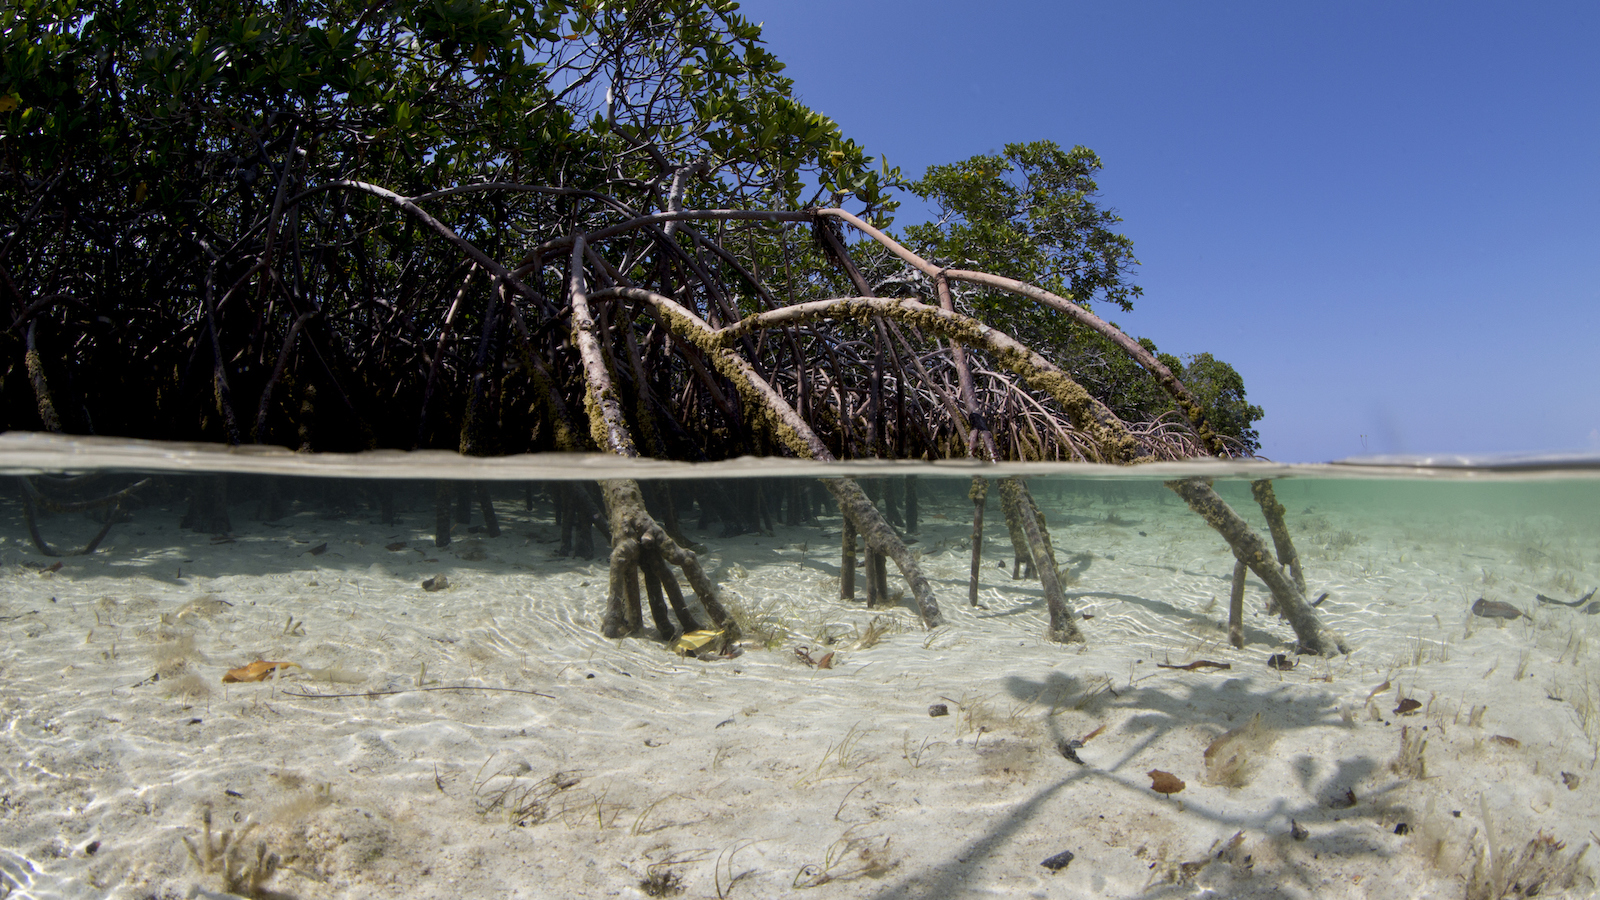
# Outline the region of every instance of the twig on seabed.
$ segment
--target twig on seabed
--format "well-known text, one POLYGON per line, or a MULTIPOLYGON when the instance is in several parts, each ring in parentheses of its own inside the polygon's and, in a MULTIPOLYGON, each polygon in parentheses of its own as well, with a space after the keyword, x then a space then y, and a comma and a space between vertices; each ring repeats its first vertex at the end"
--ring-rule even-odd
POLYGON ((1171 665, 1163 663, 1156 663, 1157 667, 1190 671, 1203 668, 1231 669, 1231 664, 1217 662, 1206 660, 1199 660, 1185 665, 1171 665))
POLYGON ((325 694, 289 691, 282 692, 285 696, 308 699, 322 699, 368 697, 426 691, 471 691, 504 692, 533 695, 550 699, 557 699, 552 695, 529 690, 482 686, 436 686, 417 688, 334 694, 325 694))

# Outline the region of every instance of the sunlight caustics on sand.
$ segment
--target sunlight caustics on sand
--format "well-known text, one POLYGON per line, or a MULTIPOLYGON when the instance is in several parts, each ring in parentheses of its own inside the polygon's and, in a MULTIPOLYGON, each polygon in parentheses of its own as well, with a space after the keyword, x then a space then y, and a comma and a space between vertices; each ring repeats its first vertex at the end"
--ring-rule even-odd
MULTIPOLYGON (((647 631, 617 642, 599 635, 608 579, 603 537, 592 560, 554 555, 559 537, 544 485, 494 485, 499 537, 460 523, 449 546, 435 547, 431 489, 397 487, 394 524, 382 524, 366 481, 286 479, 282 517, 257 520, 248 479, 230 489, 232 530, 219 536, 181 528, 181 487, 152 491, 91 555, 44 557, 30 538, 17 491, 0 497, 0 894, 21 897, 750 897, 1340 897, 1591 896, 1600 788, 1600 608, 1577 602, 1600 583, 1600 482, 1581 477, 1526 480, 1287 478, 1276 483, 1320 614, 1354 648, 1348 656, 1296 658, 1289 626, 1265 610, 1268 592, 1247 579, 1244 649, 1228 645, 1226 623, 1233 559, 1225 543, 1156 479, 1032 478, 1086 643, 1052 644, 1038 580, 1013 579, 1010 538, 992 506, 977 608, 966 605, 972 511, 966 473, 922 475, 915 544, 949 624, 927 632, 907 600, 875 609, 839 599, 839 515, 826 507, 814 523, 741 534, 678 511, 744 637, 726 657, 677 656, 647 631), (1515 607, 1515 618, 1473 615, 1478 599, 1515 607)), ((40 530, 58 548, 81 548, 102 526, 84 514, 43 517, 40 530)), ((1218 481, 1219 492, 1264 534, 1245 481, 1218 481)))

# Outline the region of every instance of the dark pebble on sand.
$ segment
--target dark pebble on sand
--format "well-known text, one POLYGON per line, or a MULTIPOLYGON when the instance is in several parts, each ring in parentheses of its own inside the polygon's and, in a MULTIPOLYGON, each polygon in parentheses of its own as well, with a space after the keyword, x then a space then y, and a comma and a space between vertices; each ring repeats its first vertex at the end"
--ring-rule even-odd
POLYGON ((941 703, 931 704, 928 710, 928 714, 932 717, 940 717, 949 715, 949 710, 947 704, 941 703))
POLYGON ((1072 862, 1075 857, 1071 851, 1063 851, 1042 861, 1041 865, 1053 872, 1058 872, 1066 867, 1072 862))

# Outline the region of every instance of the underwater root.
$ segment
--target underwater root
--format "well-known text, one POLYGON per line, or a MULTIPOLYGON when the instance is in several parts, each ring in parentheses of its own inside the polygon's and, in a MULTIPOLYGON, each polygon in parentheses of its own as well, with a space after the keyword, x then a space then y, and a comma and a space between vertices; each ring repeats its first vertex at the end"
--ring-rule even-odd
POLYGON ((1207 480, 1198 477, 1166 482, 1167 486, 1185 500, 1186 504, 1201 517, 1228 542, 1238 560, 1244 562, 1269 588, 1281 615, 1289 622, 1299 640, 1300 651, 1319 656, 1329 656, 1350 652, 1342 639, 1322 622, 1314 609, 1274 559, 1270 547, 1216 492, 1207 480))
POLYGON ((894 561, 908 584, 925 627, 934 628, 945 623, 929 582, 917 561, 902 539, 883 518, 857 482, 852 479, 824 479, 825 485, 838 501, 843 515, 863 537, 868 548, 894 561))
POLYGON ((715 630, 722 630, 730 641, 739 637, 739 627, 717 598, 715 589, 694 553, 678 545, 647 512, 638 482, 630 479, 615 479, 601 483, 610 519, 613 545, 610 563, 610 590, 601 632, 608 638, 620 638, 639 631, 643 625, 639 581, 642 574, 654 623, 663 640, 670 642, 682 634, 703 629, 689 608, 671 566, 681 569, 715 630))
POLYGON ((64 554, 50 545, 39 531, 35 506, 55 514, 82 512, 109 507, 101 529, 82 549, 69 555, 88 555, 93 553, 109 533, 112 526, 123 519, 124 504, 138 491, 152 483, 154 478, 145 478, 123 489, 93 500, 73 502, 64 502, 53 499, 39 489, 45 481, 23 476, 20 480, 23 491, 23 514, 33 545, 43 556, 60 557, 64 554))

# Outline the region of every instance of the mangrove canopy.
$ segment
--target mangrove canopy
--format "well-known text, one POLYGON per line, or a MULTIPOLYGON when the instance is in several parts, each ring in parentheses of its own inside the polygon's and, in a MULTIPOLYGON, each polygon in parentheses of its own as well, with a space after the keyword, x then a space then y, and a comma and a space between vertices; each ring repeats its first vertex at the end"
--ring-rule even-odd
MULTIPOLYGON (((1093 153, 1041 142, 931 170, 911 186, 942 214, 898 237, 888 230, 902 177, 800 102, 754 26, 726 0, 440 0, 386 4, 324 0, 266 5, 236 0, 193 6, 162 0, 17 0, 0 11, 0 295, 10 324, 0 334, 0 428, 339 450, 436 448, 483 455, 560 450, 701 461, 750 454, 826 459, 963 457, 1119 463, 1253 452, 1257 417, 1234 370, 1205 354, 1184 365, 1099 318, 1094 302, 1126 308, 1134 297, 1131 244, 1096 200, 1093 153)), ((608 635, 639 629, 642 577, 662 636, 702 624, 733 628, 689 546, 658 525, 638 484, 617 480, 594 496, 572 491, 571 508, 603 505, 612 559, 608 635), (688 605, 669 566, 683 571, 701 609, 688 605)), ((892 523, 854 480, 827 483, 867 555, 869 599, 879 599, 887 560, 903 572, 924 622, 941 621, 936 600, 892 523)), ((1019 482, 1003 489, 1021 555, 1045 585, 1056 639, 1078 638, 1033 499, 1019 482)), ((1259 574, 1279 566, 1217 509, 1210 486, 1190 480, 1179 491, 1259 574)), ((1335 647, 1293 583, 1273 593, 1309 650, 1335 647)))

